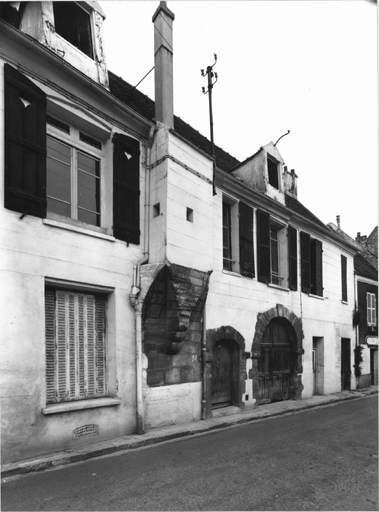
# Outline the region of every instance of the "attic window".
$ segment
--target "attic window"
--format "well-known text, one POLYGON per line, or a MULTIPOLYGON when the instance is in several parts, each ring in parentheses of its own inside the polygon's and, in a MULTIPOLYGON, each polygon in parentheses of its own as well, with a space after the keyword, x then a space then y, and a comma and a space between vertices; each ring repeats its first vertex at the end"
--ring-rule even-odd
POLYGON ((53 2, 55 25, 55 29, 56 33, 81 51, 93 60, 93 50, 90 14, 81 7, 76 2, 53 2))
POLYGON ((267 161, 268 172, 269 184, 272 186, 277 189, 279 189, 278 170, 278 162, 273 159, 269 157, 268 156, 267 161))

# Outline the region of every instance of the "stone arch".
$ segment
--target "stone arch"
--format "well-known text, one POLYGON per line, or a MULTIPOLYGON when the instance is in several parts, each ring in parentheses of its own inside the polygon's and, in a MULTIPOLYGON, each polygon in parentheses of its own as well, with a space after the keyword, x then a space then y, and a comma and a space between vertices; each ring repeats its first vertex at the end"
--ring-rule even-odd
POLYGON ((261 355, 261 345, 265 330, 273 319, 281 319, 282 325, 286 327, 291 344, 291 363, 290 386, 290 399, 296 400, 301 399, 301 394, 303 389, 302 380, 302 356, 304 352, 302 345, 303 335, 301 319, 296 316, 292 311, 278 303, 276 306, 263 313, 258 313, 252 347, 252 368, 253 390, 253 396, 256 400, 258 396, 258 361, 261 355))
POLYGON ((242 398, 245 391, 246 367, 246 358, 250 355, 245 352, 245 341, 243 337, 237 330, 230 326, 223 326, 216 329, 208 329, 206 332, 206 351, 203 356, 205 359, 205 373, 206 377, 205 386, 205 410, 207 419, 212 417, 212 377, 213 351, 216 343, 221 342, 230 344, 233 354, 233 360, 232 377, 233 381, 232 398, 232 404, 243 409, 244 405, 242 398))

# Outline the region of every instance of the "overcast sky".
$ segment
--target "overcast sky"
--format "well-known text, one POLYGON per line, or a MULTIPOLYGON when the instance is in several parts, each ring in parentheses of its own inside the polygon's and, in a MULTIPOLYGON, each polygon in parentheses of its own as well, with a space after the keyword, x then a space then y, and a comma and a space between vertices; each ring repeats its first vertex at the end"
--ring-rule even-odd
MULTIPOLYGON (((194 1, 174 0, 166 3, 174 13, 174 112, 205 136, 210 137, 208 99, 201 91, 207 79, 201 77, 200 69, 214 63, 213 54, 217 53, 218 61, 214 69, 220 76, 213 90, 214 135, 216 144, 241 161, 255 153, 262 145, 275 141, 289 129, 291 133, 282 139, 277 146, 287 166, 298 174, 298 199, 325 223, 335 222, 336 215, 341 215, 341 228, 354 238, 358 231, 368 236, 377 223, 377 4, 368 0, 221 1, 194 1)), ((154 65, 153 15, 160 2, 147 0, 123 1, 100 2, 107 16, 104 25, 105 50, 109 69, 133 85, 137 84, 154 65)), ((154 71, 137 87, 154 100, 154 71)))

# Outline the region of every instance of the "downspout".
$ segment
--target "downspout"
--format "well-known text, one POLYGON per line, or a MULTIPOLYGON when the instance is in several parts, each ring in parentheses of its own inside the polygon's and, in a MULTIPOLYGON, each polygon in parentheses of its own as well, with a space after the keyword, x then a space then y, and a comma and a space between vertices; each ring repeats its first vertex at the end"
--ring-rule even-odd
POLYGON ((202 345, 201 353, 202 355, 202 382, 201 411, 201 419, 204 420, 206 419, 206 305, 207 303, 206 300, 204 305, 203 320, 202 345))
MULTIPOLYGON (((354 271, 354 309, 353 316, 355 312, 356 311, 357 299, 357 274, 355 270, 354 271)), ((358 324, 354 326, 355 332, 355 347, 359 346, 358 345, 358 324)))
POLYGON ((143 367, 142 363, 143 359, 142 346, 142 311, 143 301, 138 301, 138 296, 141 290, 140 285, 140 266, 149 260, 149 223, 150 187, 151 161, 151 149, 156 131, 156 127, 151 126, 147 146, 147 161, 146 170, 145 193, 145 217, 143 250, 144 254, 133 267, 133 279, 130 297, 130 304, 135 308, 136 363, 136 396, 137 434, 144 434, 144 413, 143 390, 143 367))

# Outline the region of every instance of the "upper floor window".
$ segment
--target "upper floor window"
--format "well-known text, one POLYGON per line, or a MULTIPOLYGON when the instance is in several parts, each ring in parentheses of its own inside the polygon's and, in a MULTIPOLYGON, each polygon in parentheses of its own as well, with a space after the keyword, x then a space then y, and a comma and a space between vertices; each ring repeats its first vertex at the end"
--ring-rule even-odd
POLYGON ((100 171, 101 169, 102 143, 80 132, 77 128, 70 126, 68 135, 59 127, 59 121, 48 117, 47 133, 47 207, 48 211, 68 217, 97 226, 101 226, 101 203, 100 199, 101 183, 100 171))
POLYGON ((277 189, 279 189, 279 166, 278 162, 268 155, 267 158, 268 177, 269 183, 272 186, 277 189))
POLYGON ((60 215, 59 220, 71 224, 83 221, 94 230, 106 232, 127 243, 140 244, 140 144, 138 140, 121 133, 115 133, 110 141, 102 144, 96 134, 101 133, 104 139, 107 134, 96 129, 88 118, 75 115, 75 122, 79 127, 69 125, 63 121, 67 114, 61 107, 50 105, 62 114, 62 120, 47 115, 47 101, 45 92, 24 75, 6 63, 4 67, 5 87, 5 121, 4 125, 5 139, 4 208, 22 213, 20 218, 29 215, 46 219, 48 209, 51 216, 60 215), (113 145, 113 160, 111 151, 103 151, 104 144, 113 145))
POLYGON ((322 242, 318 240, 311 238, 309 234, 304 232, 300 232, 301 254, 301 269, 302 291, 308 293, 323 297, 323 273, 322 242))
POLYGON ((289 287, 292 291, 297 289, 297 230, 291 226, 287 227, 275 219, 266 212, 262 210, 257 210, 257 244, 258 266, 258 280, 262 282, 274 284, 284 287, 289 287))
POLYGON ((94 59, 91 24, 91 15, 79 5, 76 3, 71 1, 69 2, 53 2, 55 29, 56 33, 81 51, 86 55, 92 59, 94 59))
POLYGON ((367 325, 370 326, 376 326, 377 322, 376 309, 376 298, 375 294, 367 292, 367 325))
POLYGON ((347 259, 345 256, 341 255, 341 280, 342 296, 342 300, 343 302, 347 302, 348 298, 347 291, 347 259))
POLYGON ((231 271, 232 269, 232 256, 231 233, 231 206, 225 202, 223 202, 223 211, 222 209, 223 217, 223 269, 231 271))

